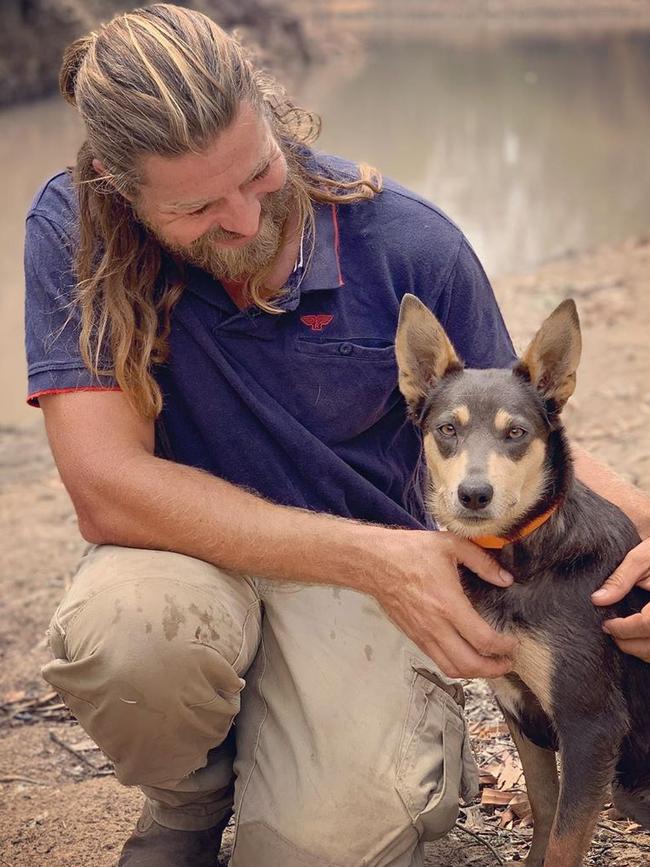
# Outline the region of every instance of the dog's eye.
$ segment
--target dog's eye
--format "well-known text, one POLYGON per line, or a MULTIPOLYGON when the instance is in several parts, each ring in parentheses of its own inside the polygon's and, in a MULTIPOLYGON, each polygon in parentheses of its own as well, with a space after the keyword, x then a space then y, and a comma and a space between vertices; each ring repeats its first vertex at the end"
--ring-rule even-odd
POLYGON ((523 438, 526 434, 526 430, 521 427, 516 426, 511 428, 510 428, 507 435, 509 439, 517 440, 523 438))
POLYGON ((439 426, 438 430, 443 436, 448 437, 452 437, 456 435, 456 431, 455 427, 451 424, 447 423, 439 426))

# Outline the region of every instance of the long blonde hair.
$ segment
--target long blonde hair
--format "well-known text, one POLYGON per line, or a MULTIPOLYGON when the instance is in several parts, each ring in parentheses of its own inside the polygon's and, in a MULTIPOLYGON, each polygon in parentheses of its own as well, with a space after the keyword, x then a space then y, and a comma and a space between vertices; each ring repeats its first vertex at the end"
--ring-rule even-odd
MULTIPOLYGON (((97 376, 112 374, 135 408, 144 416, 156 417, 162 409, 162 396, 151 369, 167 359, 171 311, 185 288, 183 263, 174 259, 161 274, 163 253, 159 243, 137 219, 129 201, 137 197, 140 161, 144 155, 155 154, 170 157, 203 150, 233 121, 239 105, 245 101, 266 117, 288 163, 288 172, 301 223, 313 237, 313 202, 350 203, 374 196, 381 188, 381 176, 369 166, 358 165, 359 177, 349 180, 330 178, 311 172, 305 146, 317 139, 321 122, 316 115, 293 105, 274 78, 256 68, 239 42, 200 12, 166 4, 158 4, 119 16, 67 47, 59 78, 61 93, 81 112, 87 135, 72 172, 79 200, 79 245, 75 259, 77 285, 75 301, 81 316, 80 347, 85 364, 97 376), (96 158, 105 166, 106 176, 99 177, 92 164, 96 158), (109 370, 101 364, 106 349, 113 363, 109 370)), ((272 314, 281 312, 273 302, 278 298, 264 291, 267 268, 250 280, 249 301, 272 314)))

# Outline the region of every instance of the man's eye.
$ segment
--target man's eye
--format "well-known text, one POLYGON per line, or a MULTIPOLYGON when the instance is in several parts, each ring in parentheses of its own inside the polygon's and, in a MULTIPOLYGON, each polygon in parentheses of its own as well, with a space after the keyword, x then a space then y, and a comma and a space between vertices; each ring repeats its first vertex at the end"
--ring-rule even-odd
POLYGON ((203 214, 207 211, 210 206, 210 204, 208 203, 196 209, 190 212, 189 211, 189 216, 195 216, 203 214))
POLYGON ((260 180, 266 176, 270 172, 271 163, 268 163, 264 168, 253 177, 251 182, 254 182, 260 180))
POLYGON ((517 440, 521 439, 525 436, 527 432, 521 427, 515 426, 508 430, 507 437, 510 439, 517 440))
POLYGON ((438 427, 438 430, 441 435, 445 437, 452 437, 456 435, 456 431, 455 427, 451 424, 443 424, 438 427))

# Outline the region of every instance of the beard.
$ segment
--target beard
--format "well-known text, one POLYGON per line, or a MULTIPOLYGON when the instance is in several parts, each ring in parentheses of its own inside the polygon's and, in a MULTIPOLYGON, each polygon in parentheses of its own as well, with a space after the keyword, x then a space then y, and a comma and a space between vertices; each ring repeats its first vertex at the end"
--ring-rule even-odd
POLYGON ((174 256, 209 273, 218 280, 241 281, 252 277, 272 264, 282 247, 284 225, 289 213, 292 200, 291 186, 288 182, 279 190, 267 193, 261 202, 260 222, 258 232, 250 242, 238 248, 219 248, 219 242, 240 238, 239 234, 217 227, 211 229, 189 245, 183 245, 171 242, 161 236, 151 224, 139 218, 162 246, 174 256))

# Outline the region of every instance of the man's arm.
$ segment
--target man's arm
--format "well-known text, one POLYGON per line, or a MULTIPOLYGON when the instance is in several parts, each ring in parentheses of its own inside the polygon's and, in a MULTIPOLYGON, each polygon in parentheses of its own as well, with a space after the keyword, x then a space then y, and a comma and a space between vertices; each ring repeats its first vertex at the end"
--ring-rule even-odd
POLYGON ((634 522, 642 539, 650 538, 650 496, 626 482, 608 467, 597 460, 579 446, 572 444, 572 452, 577 477, 583 482, 603 497, 618 506, 634 522))
MULTIPOLYGON (((650 591, 650 497, 622 480, 618 476, 579 447, 572 446, 577 476, 582 481, 602 496, 619 506, 634 522, 643 541, 629 553, 612 575, 591 598, 596 605, 611 605, 620 601, 636 584, 650 591)), ((617 618, 605 621, 603 628, 612 636, 621 650, 650 662, 650 604, 640 612, 625 618, 617 618)))
POLYGON ((374 596, 394 623, 450 676, 497 676, 508 671, 515 641, 496 632, 479 617, 462 591, 456 565, 462 562, 490 582, 504 586, 510 582, 492 558, 476 546, 448 534, 389 528, 274 504, 207 473, 153 456, 154 424, 139 417, 121 393, 80 392, 41 397, 49 440, 61 476, 74 503, 83 537, 94 543, 169 550, 197 557, 232 572, 272 579, 343 586, 374 596))

